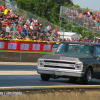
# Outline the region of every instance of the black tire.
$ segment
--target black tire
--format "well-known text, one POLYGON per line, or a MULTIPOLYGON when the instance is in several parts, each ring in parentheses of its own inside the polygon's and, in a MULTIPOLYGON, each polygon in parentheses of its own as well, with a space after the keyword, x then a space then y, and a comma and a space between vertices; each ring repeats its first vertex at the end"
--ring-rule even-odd
POLYGON ((49 81, 51 75, 45 74, 41 74, 41 79, 44 81, 49 81))
POLYGON ((83 78, 82 77, 82 82, 85 84, 87 84, 91 82, 92 78, 92 72, 91 68, 88 68, 83 78))

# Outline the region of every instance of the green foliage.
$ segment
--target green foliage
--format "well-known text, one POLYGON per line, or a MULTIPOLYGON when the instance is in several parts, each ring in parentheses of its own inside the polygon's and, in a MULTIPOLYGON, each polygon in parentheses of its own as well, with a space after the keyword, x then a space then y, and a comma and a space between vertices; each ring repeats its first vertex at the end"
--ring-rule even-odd
POLYGON ((73 3, 72 4, 71 0, 15 0, 18 6, 23 9, 27 11, 29 11, 41 17, 46 19, 51 22, 57 25, 59 24, 59 20, 60 6, 62 5, 72 7, 73 3))
POLYGON ((80 8, 81 7, 77 4, 73 6, 76 8, 80 8))

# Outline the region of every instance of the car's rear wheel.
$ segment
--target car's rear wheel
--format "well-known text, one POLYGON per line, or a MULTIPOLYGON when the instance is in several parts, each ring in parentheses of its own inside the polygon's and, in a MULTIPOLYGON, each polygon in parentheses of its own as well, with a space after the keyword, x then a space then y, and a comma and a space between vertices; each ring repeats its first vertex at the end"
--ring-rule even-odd
POLYGON ((87 84, 91 82, 92 78, 92 72, 91 68, 88 68, 82 80, 83 83, 87 84))
POLYGON ((51 75, 45 74, 41 74, 41 79, 44 81, 49 81, 51 75))

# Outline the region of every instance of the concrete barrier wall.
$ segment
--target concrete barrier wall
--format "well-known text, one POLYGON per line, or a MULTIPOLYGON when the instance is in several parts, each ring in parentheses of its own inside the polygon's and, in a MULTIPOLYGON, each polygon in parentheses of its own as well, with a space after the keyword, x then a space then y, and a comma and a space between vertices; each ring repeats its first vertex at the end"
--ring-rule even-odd
POLYGON ((37 53, 25 53, 11 52, 0 52, 0 61, 7 62, 37 62, 38 58, 43 57, 41 56, 45 55, 47 54, 37 53))
POLYGON ((3 93, 6 93, 0 96, 0 100, 100 100, 100 89, 84 89, 80 88, 82 89, 78 89, 72 88, 74 89, 62 89, 64 90, 60 89, 56 89, 58 90, 53 89, 39 90, 40 89, 33 91, 35 90, 31 91, 33 90, 29 91, 20 91, 20 92, 18 91, 4 91, 3 93), (12 95, 15 93, 16 93, 16 95, 12 95), (19 95, 18 94, 18 93, 19 92, 19 95))

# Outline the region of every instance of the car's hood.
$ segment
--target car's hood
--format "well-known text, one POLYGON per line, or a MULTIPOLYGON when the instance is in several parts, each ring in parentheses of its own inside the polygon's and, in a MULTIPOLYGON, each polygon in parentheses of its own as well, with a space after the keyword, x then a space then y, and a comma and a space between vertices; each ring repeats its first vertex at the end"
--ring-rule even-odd
POLYGON ((85 56, 81 55, 83 56, 79 55, 75 55, 61 54, 53 54, 51 55, 45 55, 41 58, 45 59, 49 59, 60 60, 64 60, 77 61, 84 61, 89 60, 94 58, 91 56, 85 56))

